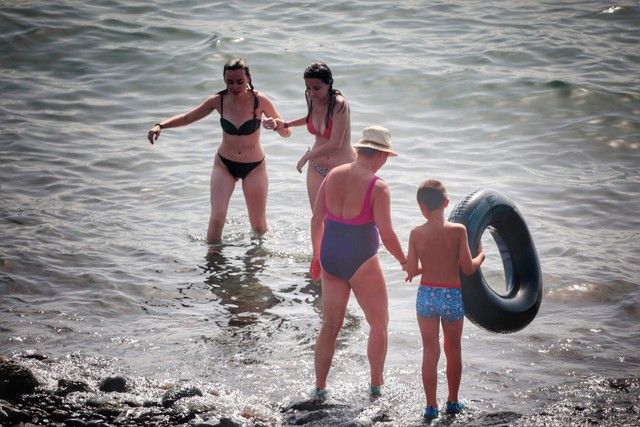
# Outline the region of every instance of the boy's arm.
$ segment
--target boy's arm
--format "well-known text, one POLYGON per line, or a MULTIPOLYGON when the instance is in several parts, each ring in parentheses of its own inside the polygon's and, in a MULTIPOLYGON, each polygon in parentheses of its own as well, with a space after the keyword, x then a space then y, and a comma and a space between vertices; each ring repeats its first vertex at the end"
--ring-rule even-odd
POLYGON ((459 255, 460 266, 464 274, 470 275, 476 272, 484 260, 485 258, 485 254, 480 246, 478 255, 474 258, 472 258, 468 242, 468 238, 466 228, 464 225, 460 225, 459 255))
POLYGON ((422 273, 419 267, 419 258, 415 248, 416 232, 414 228, 410 233, 408 248, 407 262, 405 267, 407 274, 405 281, 411 282, 414 277, 422 273))

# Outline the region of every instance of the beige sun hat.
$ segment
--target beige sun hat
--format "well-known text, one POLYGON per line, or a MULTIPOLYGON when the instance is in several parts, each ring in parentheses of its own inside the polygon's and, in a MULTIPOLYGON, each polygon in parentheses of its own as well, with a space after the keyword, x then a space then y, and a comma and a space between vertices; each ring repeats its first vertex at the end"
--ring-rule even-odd
POLYGON ((364 147, 388 153, 392 156, 397 156, 398 154, 393 151, 390 134, 389 130, 381 126, 373 125, 363 129, 362 137, 358 143, 354 144, 353 147, 364 147))

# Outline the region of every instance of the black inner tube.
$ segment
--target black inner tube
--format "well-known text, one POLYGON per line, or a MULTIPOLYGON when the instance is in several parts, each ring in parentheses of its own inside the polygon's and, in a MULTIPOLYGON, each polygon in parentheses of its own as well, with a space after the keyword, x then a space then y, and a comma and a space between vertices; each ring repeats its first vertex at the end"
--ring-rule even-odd
POLYGON ((499 249, 503 263, 505 275, 505 293, 497 293, 487 282, 480 269, 470 277, 461 273, 461 280, 466 316, 477 325, 493 332, 508 333, 520 330, 529 324, 536 316, 542 299, 542 282, 539 261, 531 236, 524 220, 513 203, 504 196, 492 190, 481 190, 466 197, 451 214, 450 221, 463 223, 467 227, 469 244, 475 257, 483 232, 489 229, 499 249))

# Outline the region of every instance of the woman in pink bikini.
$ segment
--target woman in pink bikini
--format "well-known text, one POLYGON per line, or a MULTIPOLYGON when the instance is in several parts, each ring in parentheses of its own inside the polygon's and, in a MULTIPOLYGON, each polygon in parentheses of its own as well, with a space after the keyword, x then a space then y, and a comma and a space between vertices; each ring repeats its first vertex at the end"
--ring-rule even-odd
POLYGON ((374 175, 386 162, 388 157, 396 155, 391 146, 389 130, 379 126, 370 126, 363 130, 362 139, 356 144, 357 154, 355 161, 333 168, 321 184, 314 207, 311 225, 313 252, 310 274, 313 279, 321 278, 322 294, 322 324, 315 348, 315 365, 316 379, 315 398, 322 399, 326 394, 326 384, 336 345, 336 339, 342 325, 350 295, 352 289, 370 327, 367 350, 370 368, 370 394, 378 397, 383 381, 383 370, 387 346, 388 307, 386 285, 377 253, 380 239, 389 252, 403 265, 407 261, 391 222, 389 189, 386 183, 374 175))
POLYGON ((306 116, 289 122, 284 122, 277 118, 264 120, 263 125, 268 129, 277 129, 281 126, 287 128, 306 125, 307 129, 315 138, 314 146, 302 155, 296 166, 299 173, 308 161, 311 166, 307 168, 307 188, 310 205, 312 210, 315 202, 317 193, 323 179, 332 168, 343 164, 352 162, 355 158, 355 152, 350 143, 350 113, 347 99, 338 90, 333 88, 332 72, 326 64, 317 62, 308 66, 303 73, 306 87, 305 96, 308 108, 306 116))

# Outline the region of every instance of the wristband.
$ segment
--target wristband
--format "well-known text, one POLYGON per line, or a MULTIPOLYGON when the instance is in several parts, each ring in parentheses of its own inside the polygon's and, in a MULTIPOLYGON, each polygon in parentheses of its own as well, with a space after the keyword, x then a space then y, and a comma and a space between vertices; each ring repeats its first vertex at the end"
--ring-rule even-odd
POLYGON ((164 127, 162 124, 158 123, 157 123, 153 126, 157 126, 160 127, 161 131, 164 127))
POLYGON ((290 127, 290 123, 288 122, 284 122, 283 125, 285 129, 290 127))

